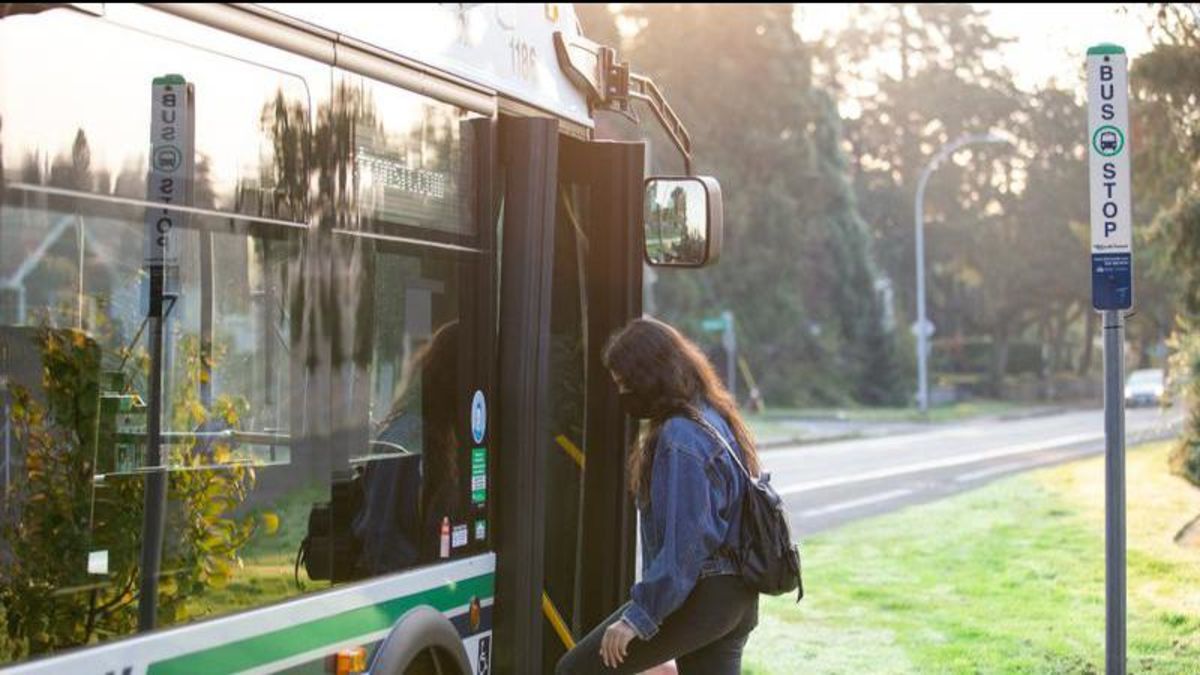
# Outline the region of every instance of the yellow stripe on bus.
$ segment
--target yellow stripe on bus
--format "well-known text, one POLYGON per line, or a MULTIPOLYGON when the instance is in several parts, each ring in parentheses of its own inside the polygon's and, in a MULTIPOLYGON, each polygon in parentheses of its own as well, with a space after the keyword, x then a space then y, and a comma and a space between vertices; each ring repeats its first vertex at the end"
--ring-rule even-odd
POLYGON ((585 461, 583 452, 564 435, 560 435, 556 437, 556 441, 563 450, 578 464, 581 469, 584 467, 585 461))
POLYGON ((565 647, 569 650, 574 648, 575 642, 557 610, 550 599, 547 593, 543 590, 542 604, 543 612, 565 647))

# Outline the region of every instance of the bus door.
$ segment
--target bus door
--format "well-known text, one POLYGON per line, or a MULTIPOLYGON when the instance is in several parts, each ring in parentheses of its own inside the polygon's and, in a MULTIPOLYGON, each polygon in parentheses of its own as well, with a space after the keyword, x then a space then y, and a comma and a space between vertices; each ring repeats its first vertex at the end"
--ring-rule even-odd
POLYGON ((497 624, 498 664, 515 672, 551 672, 558 657, 621 603, 634 576, 634 512, 626 487, 625 453, 632 430, 620 409, 614 385, 600 362, 606 337, 641 312, 642 253, 640 235, 643 147, 640 143, 585 142, 559 134, 553 119, 504 119, 501 125, 501 144, 505 165, 505 220, 501 280, 501 452, 497 467, 499 484, 498 605, 505 605, 497 624))

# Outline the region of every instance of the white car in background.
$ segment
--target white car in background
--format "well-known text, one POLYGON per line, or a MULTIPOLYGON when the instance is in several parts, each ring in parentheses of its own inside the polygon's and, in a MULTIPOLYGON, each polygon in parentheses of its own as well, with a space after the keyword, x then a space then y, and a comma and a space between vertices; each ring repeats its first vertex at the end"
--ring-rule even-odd
POLYGON ((1125 404, 1129 407, 1136 407, 1144 405, 1157 406, 1167 401, 1166 378, 1164 370, 1160 369, 1144 369, 1135 371, 1128 377, 1124 391, 1125 404))

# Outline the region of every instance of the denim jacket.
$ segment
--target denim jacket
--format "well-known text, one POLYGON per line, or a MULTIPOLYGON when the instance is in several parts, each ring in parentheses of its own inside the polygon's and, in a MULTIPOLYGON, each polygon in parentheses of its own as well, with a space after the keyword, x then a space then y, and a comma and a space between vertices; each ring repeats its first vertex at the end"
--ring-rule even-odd
MULTIPOLYGON (((654 452, 648 503, 639 503, 642 555, 642 580, 632 587, 630 601, 622 616, 642 640, 648 640, 656 634, 664 619, 682 605, 700 579, 709 576, 737 573, 734 563, 719 551, 725 544, 734 547, 737 543, 742 497, 746 488, 744 476, 721 444, 707 431, 693 420, 678 415, 664 423, 654 452)), ((730 429, 717 411, 707 404, 697 406, 704 417, 729 443, 744 461, 741 451, 730 429)))

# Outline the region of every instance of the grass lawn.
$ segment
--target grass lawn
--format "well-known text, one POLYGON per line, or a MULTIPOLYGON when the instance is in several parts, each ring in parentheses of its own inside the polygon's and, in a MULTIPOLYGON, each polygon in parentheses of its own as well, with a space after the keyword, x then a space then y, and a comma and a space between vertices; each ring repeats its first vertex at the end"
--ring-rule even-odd
MULTIPOLYGON (((189 616, 193 620, 213 617, 282 600, 299 595, 302 591, 295 586, 295 561, 300 543, 306 534, 309 510, 315 501, 328 501, 328 490, 321 488, 306 488, 280 499, 271 507, 259 511, 273 513, 278 519, 278 529, 273 533, 262 532, 254 537, 241 551, 242 564, 225 586, 211 587, 205 593, 194 598, 189 604, 189 616)), ((309 581, 302 568, 299 577, 309 590, 325 588, 329 584, 309 581)))
MULTIPOLYGON (((862 522, 804 541, 806 597, 799 605, 786 598, 763 598, 759 625, 746 650, 745 673, 1104 673, 1105 616, 1103 460, 1097 458, 1001 480, 977 491, 862 522)), ((1128 652, 1130 673, 1200 673, 1200 548, 1183 549, 1172 541, 1177 531, 1200 511, 1200 491, 1166 472, 1169 444, 1159 442, 1128 453, 1128 652)))

